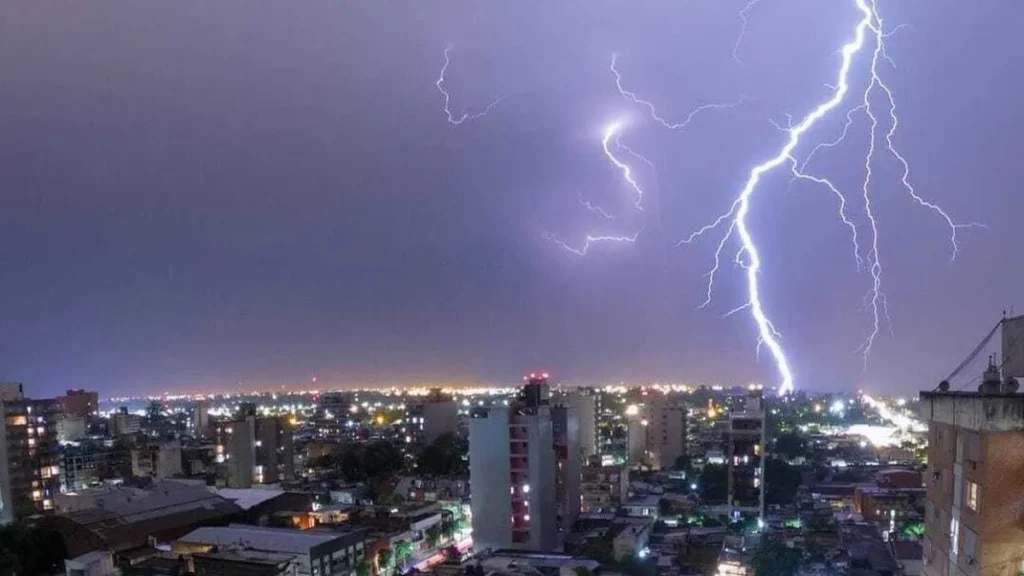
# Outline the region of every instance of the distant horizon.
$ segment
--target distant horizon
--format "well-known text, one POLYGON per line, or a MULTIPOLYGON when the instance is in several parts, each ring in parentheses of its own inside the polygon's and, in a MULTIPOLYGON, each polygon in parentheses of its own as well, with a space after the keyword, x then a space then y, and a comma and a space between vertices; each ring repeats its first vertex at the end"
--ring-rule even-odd
MULTIPOLYGON (((0 378, 22 381, 37 398, 80 387, 115 396, 301 386, 315 375, 337 387, 438 382, 514 384, 523 369, 545 368, 569 383, 670 381, 759 383, 836 392, 866 389, 910 396, 945 379, 1006 309, 1024 310, 1024 267, 1013 265, 1024 199, 1017 186, 1024 79, 1005 73, 1005 54, 1013 53, 1024 3, 936 2, 878 3, 875 17, 863 2, 762 2, 747 15, 737 2, 614 3, 574 0, 527 10, 518 2, 280 4, 257 9, 241 0, 188 4, 115 0, 54 5, 36 0, 8 0, 0 89, 0 378)), ((984 368, 970 365, 951 385, 967 386, 984 368)))

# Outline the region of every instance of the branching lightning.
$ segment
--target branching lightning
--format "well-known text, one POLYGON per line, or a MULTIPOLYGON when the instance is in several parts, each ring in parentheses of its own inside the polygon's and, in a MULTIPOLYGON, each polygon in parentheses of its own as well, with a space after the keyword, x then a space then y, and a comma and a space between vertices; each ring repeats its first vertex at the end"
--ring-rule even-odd
POLYGON ((622 84, 622 77, 617 68, 617 55, 613 55, 610 66, 610 70, 615 78, 615 83, 620 95, 638 105, 647 109, 651 117, 665 128, 671 130, 680 130, 687 127, 695 118, 704 112, 715 110, 733 108, 744 102, 742 98, 734 102, 714 103, 708 103, 702 104, 691 110, 682 121, 674 123, 669 121, 660 115, 653 103, 638 97, 635 92, 625 89, 622 84))
POLYGON ((738 12, 741 24, 740 31, 735 42, 732 52, 732 59, 738 64, 740 63, 740 59, 738 53, 746 34, 749 22, 748 19, 748 13, 762 0, 748 0, 744 7, 738 12))
MULTIPOLYGON (((757 327, 757 356, 764 346, 769 350, 780 379, 779 392, 784 395, 793 391, 794 375, 779 332, 766 312, 758 280, 764 263, 748 221, 754 195, 761 187, 763 177, 785 164, 793 181, 805 181, 823 188, 836 197, 839 220, 849 229, 854 260, 858 271, 866 270, 870 276, 870 285, 864 303, 871 316, 871 329, 858 350, 866 363, 884 320, 892 327, 882 281, 884 272, 880 250, 880 228, 873 196, 876 180, 873 170, 879 142, 901 167, 900 186, 915 204, 937 214, 950 228, 951 262, 960 250, 958 230, 984 226, 977 223, 958 223, 946 210, 922 196, 911 183, 909 163, 896 146, 895 138, 899 123, 894 95, 879 71, 880 61, 896 67, 886 50, 885 41, 901 27, 886 32, 874 0, 851 0, 860 14, 850 39, 837 51, 841 58, 835 83, 828 86, 829 96, 798 121, 787 114, 787 126, 772 122, 786 136, 784 144, 771 158, 752 167, 745 183, 724 213, 680 241, 678 246, 691 244, 715 231, 724 231, 718 239, 713 255, 713 264, 706 274, 706 296, 698 308, 705 308, 712 303, 716 279, 721 269, 723 253, 733 240, 738 242, 738 250, 731 261, 745 274, 747 293, 746 302, 726 312, 725 318, 748 310, 757 327), (866 222, 867 239, 850 208, 851 199, 829 178, 809 172, 808 165, 818 153, 837 148, 844 142, 857 115, 862 112, 867 120, 869 139, 863 163, 865 173, 860 192, 860 215, 866 222), (837 138, 815 144, 800 161, 797 152, 805 146, 808 134, 825 119, 834 115, 851 91, 851 78, 855 57, 869 54, 867 84, 858 103, 846 111, 842 132, 837 138), (888 114, 888 128, 884 127, 873 106, 876 95, 884 98, 888 114)), ((646 109, 653 119, 666 129, 679 130, 687 127, 699 113, 712 109, 731 108, 743 102, 701 105, 679 122, 667 121, 651 102, 625 88, 614 56, 610 67, 620 96, 646 109)), ((606 129, 601 140, 605 154, 637 194, 636 208, 640 209, 644 194, 634 178, 630 167, 614 154, 611 145, 645 162, 650 163, 617 140, 622 125, 613 122, 606 129)), ((570 252, 582 256, 597 242, 634 243, 639 233, 632 236, 587 236, 582 248, 575 248, 556 238, 550 238, 570 252)), ((733 50, 733 58, 738 61, 738 52, 747 28, 749 11, 761 0, 749 0, 740 12, 741 29, 733 50)))
POLYGON ((504 99, 503 96, 493 100, 480 112, 473 113, 463 110, 459 116, 455 116, 451 110, 450 105, 450 95, 444 87, 445 77, 447 69, 450 64, 450 52, 454 46, 448 46, 443 50, 444 62, 435 85, 437 89, 443 98, 443 110, 449 123, 455 126, 459 125, 466 121, 480 118, 487 115, 494 107, 504 99))
POLYGON ((595 236, 587 235, 582 246, 575 247, 556 237, 545 233, 545 237, 569 252, 581 256, 586 256, 590 248, 596 244, 609 242, 618 243, 635 243, 640 233, 639 231, 631 235, 613 236, 609 235, 601 236, 595 236))

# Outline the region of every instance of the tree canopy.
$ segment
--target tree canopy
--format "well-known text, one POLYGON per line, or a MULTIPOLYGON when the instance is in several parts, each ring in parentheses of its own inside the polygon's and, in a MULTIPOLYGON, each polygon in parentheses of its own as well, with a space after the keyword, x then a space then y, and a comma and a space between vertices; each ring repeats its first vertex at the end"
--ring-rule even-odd
POLYGON ((441 476, 465 474, 469 467, 466 458, 468 451, 468 443, 462 438, 453 433, 445 433, 423 449, 417 459, 417 470, 424 475, 441 476))

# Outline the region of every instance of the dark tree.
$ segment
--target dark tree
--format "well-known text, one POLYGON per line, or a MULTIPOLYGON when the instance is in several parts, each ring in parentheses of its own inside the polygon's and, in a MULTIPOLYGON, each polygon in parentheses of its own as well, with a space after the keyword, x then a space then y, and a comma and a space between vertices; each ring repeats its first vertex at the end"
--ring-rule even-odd
POLYGON ((440 436, 432 443, 422 450, 417 459, 417 470, 423 474, 435 476, 443 476, 465 474, 469 468, 466 458, 468 451, 468 443, 453 433, 447 433, 440 436))
POLYGON ((704 466, 698 481, 698 493, 704 501, 711 503, 723 503, 727 500, 728 494, 728 469, 726 465, 716 464, 709 464, 704 466))
POLYGON ((784 543, 767 539, 753 556, 752 561, 756 576, 794 576, 799 571, 802 559, 802 554, 799 550, 787 547, 784 543))
POLYGON ((19 576, 39 574, 52 574, 63 570, 63 564, 66 554, 66 550, 60 534, 53 530, 16 523, 0 527, 0 576, 19 576))
POLYGON ((805 458, 809 455, 809 451, 806 439, 797 433, 793 432, 788 432, 778 435, 774 440, 774 452, 779 455, 789 460, 792 460, 801 457, 805 458))
POLYGON ((390 442, 381 440, 369 443, 365 447, 363 458, 363 465, 366 475, 370 478, 381 478, 396 473, 404 467, 404 456, 400 449, 390 442))
POLYGON ((783 505, 792 503, 797 487, 801 484, 802 476, 799 468, 790 465, 782 459, 769 458, 765 463, 765 500, 767 504, 783 505))

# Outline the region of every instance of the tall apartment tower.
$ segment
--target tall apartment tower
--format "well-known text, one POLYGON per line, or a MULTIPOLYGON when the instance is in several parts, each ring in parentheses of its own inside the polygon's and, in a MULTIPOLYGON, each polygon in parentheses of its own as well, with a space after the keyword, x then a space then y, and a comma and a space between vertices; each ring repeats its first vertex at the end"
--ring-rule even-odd
POLYGON ((57 422, 61 405, 54 399, 24 399, 10 389, 3 393, 5 400, 1 403, 3 420, 0 424, 0 523, 7 523, 15 519, 53 511, 53 498, 60 490, 60 456, 58 451, 57 422))
POLYGON ((730 413, 727 430, 725 454, 728 466, 728 501, 733 516, 755 514, 759 519, 764 517, 764 465, 765 429, 765 412, 760 391, 752 391, 748 397, 744 410, 730 413))
MULTIPOLYGON (((1017 392, 1018 384, 1012 377, 1001 380, 1000 369, 992 361, 977 391, 951 392, 947 388, 921 394, 922 415, 929 423, 928 468, 925 475, 926 497, 923 572, 924 576, 989 576, 1024 573, 1024 524, 1021 520, 1021 504, 1024 500, 1024 395, 1017 392)), ((1003 376, 1007 373, 1005 362, 1003 376)))
POLYGON ((627 464, 631 467, 637 467, 641 466, 647 462, 647 442, 648 438, 647 429, 649 421, 638 414, 636 415, 627 416, 627 464))
POLYGON ((583 457, 579 439, 580 435, 579 419, 575 407, 560 405, 552 408, 551 412, 556 470, 556 500, 559 529, 567 534, 580 514, 581 500, 580 494, 583 457))
POLYGON ((193 437, 198 438, 208 437, 211 432, 211 421, 209 412, 210 408, 210 401, 205 399, 195 400, 192 406, 192 410, 190 422, 190 431, 193 437))
POLYGON ((597 434, 597 399, 595 395, 582 390, 578 390, 566 395, 565 404, 575 409, 579 424, 579 444, 584 462, 598 453, 597 434))
POLYGON ((226 472, 226 484, 232 488, 248 488, 255 484, 269 484, 294 478, 294 458, 293 435, 290 423, 283 417, 258 418, 253 405, 243 404, 239 419, 222 423, 218 429, 220 439, 217 450, 226 472))
POLYGON ((647 429, 647 446, 648 460, 651 467, 655 469, 668 469, 673 467, 677 459, 686 453, 686 411, 685 404, 680 400, 663 395, 652 396, 648 402, 646 408, 648 424, 647 429))
POLYGON ((556 510, 556 462, 549 388, 544 374, 529 376, 519 396, 506 407, 495 407, 488 410, 475 412, 470 420, 470 474, 472 517, 474 543, 476 550, 512 548, 551 551, 558 546, 558 530, 556 510))

